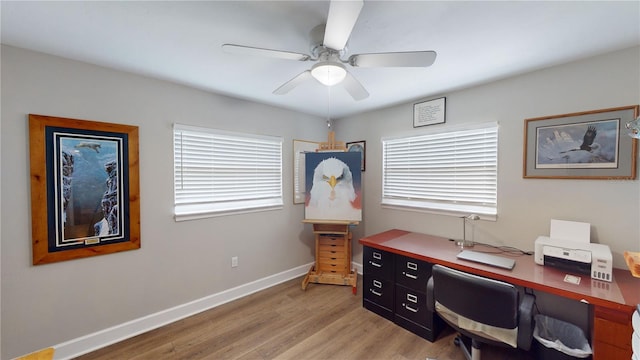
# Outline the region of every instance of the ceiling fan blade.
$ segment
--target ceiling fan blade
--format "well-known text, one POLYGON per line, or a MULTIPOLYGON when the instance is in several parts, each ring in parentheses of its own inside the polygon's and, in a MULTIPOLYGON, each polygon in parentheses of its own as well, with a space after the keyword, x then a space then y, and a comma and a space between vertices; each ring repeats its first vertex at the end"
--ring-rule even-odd
POLYGON ((399 52, 383 53, 361 54, 356 54, 349 57, 348 63, 355 67, 427 67, 432 65, 436 59, 437 53, 434 51, 418 51, 416 52, 399 52))
POLYGON ((253 47, 231 44, 223 44, 222 49, 226 52, 231 54, 248 55, 254 55, 259 56, 292 60, 305 61, 310 59, 309 55, 299 53, 268 49, 253 47))
POLYGON ((293 78, 276 89, 273 93, 278 95, 282 95, 286 94, 303 82, 307 80, 312 78, 310 70, 306 70, 293 78))
POLYGON ((348 40, 362 8, 363 6, 363 0, 352 1, 338 0, 332 0, 330 5, 325 32, 323 44, 324 46, 338 51, 344 48, 348 40))
POLYGON ((369 94, 359 81, 348 72, 347 73, 345 79, 343 80, 343 84, 345 88, 353 98, 357 101, 367 98, 369 94))

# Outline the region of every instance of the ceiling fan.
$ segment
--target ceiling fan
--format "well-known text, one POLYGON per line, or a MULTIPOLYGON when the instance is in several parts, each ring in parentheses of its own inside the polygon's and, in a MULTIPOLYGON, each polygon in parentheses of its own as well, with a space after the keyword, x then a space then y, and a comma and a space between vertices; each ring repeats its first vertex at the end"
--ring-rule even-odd
POLYGON ((345 64, 355 67, 427 67, 433 64, 437 54, 433 51, 420 51, 355 54, 343 59, 346 52, 346 45, 363 6, 363 0, 351 1, 333 0, 330 4, 326 25, 316 26, 311 32, 311 54, 307 54, 233 44, 223 44, 222 48, 226 53, 256 55, 291 60, 316 62, 311 68, 299 74, 276 89, 273 93, 280 95, 286 94, 305 81, 314 78, 326 86, 332 86, 342 82, 348 93, 356 100, 361 100, 368 97, 369 93, 356 78, 347 71, 345 64))

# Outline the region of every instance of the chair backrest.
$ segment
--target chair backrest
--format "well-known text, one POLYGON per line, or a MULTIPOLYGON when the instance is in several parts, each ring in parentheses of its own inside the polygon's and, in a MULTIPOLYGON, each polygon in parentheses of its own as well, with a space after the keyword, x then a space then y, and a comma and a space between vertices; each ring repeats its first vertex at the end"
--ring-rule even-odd
POLYGON ((518 325, 519 294, 517 289, 511 284, 470 274, 438 265, 434 265, 432 270, 433 282, 433 291, 435 300, 455 313, 470 319, 484 324, 507 329, 515 329, 518 325))

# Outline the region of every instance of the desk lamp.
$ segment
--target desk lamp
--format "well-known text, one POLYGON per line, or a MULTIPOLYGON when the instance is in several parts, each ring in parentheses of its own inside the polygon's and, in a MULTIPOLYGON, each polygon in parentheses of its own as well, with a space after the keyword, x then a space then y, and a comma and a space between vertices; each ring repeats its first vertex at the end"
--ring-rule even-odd
POLYGON ((456 245, 460 246, 461 251, 462 249, 463 251, 465 247, 472 247, 474 246, 473 235, 473 231, 472 234, 472 239, 468 241, 466 239, 466 224, 467 220, 471 220, 475 221, 481 218, 476 214, 470 214, 466 216, 461 217, 463 218, 463 238, 460 242, 459 240, 456 245))

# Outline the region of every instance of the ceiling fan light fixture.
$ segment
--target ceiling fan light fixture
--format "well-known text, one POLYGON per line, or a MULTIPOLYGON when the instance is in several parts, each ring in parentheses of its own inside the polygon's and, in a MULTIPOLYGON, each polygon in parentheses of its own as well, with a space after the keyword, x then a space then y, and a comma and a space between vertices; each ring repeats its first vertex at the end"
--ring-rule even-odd
POLYGON ((311 75, 318 81, 324 85, 328 86, 332 86, 337 84, 341 82, 345 79, 346 75, 346 70, 342 64, 336 62, 327 61, 323 62, 320 62, 313 66, 311 70, 311 75))

